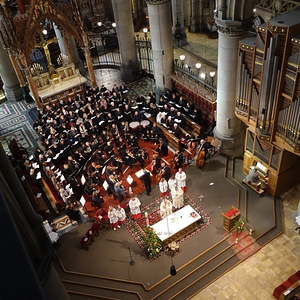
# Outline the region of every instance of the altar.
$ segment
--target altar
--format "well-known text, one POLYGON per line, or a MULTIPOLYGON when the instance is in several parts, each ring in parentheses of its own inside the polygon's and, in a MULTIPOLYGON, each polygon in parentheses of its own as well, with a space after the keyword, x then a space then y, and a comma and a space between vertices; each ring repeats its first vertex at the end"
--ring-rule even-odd
POLYGON ((73 63, 71 63, 56 69, 56 75, 52 79, 49 73, 43 73, 32 78, 37 88, 38 94, 40 98, 41 103, 45 105, 50 102, 55 101, 76 95, 82 93, 87 80, 85 77, 83 77, 73 63))
POLYGON ((175 241, 194 230, 195 226, 194 225, 198 222, 203 222, 203 219, 201 215, 193 209, 190 205, 187 205, 173 213, 150 227, 152 228, 162 242, 166 244, 172 241, 175 241))

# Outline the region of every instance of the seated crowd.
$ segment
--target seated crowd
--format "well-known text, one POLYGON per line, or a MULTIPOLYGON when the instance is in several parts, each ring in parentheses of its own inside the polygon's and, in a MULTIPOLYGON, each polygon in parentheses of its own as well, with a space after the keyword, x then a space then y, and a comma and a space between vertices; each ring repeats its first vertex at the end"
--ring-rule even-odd
MULTIPOLYGON (((109 195, 120 204, 128 197, 130 191, 123 186, 122 180, 126 172, 134 167, 138 169, 143 169, 147 166, 152 173, 169 180, 173 167, 177 170, 187 164, 187 154, 185 150, 190 148, 191 144, 199 138, 191 133, 187 135, 185 125, 188 119, 203 126, 201 115, 192 105, 174 92, 165 92, 157 105, 155 96, 152 92, 146 97, 140 96, 135 99, 129 99, 127 87, 123 86, 115 86, 111 91, 103 86, 99 88, 87 87, 84 93, 71 98, 46 105, 39 112, 39 119, 35 122, 34 127, 41 138, 35 155, 29 156, 25 153, 22 158, 26 171, 35 183, 43 179, 50 188, 58 203, 59 211, 67 211, 70 216, 77 215, 69 211, 74 207, 71 203, 78 203, 82 196, 96 208, 104 208, 105 196, 109 195), (168 141, 163 130, 155 122, 163 125, 164 129, 175 135, 180 141, 178 149, 173 160, 174 165, 170 167, 164 157, 168 156, 168 141), (155 150, 151 152, 146 143, 154 145, 155 150)), ((149 183, 144 183, 148 195, 149 189, 149 183)), ((106 214, 109 209, 105 206, 106 214)))

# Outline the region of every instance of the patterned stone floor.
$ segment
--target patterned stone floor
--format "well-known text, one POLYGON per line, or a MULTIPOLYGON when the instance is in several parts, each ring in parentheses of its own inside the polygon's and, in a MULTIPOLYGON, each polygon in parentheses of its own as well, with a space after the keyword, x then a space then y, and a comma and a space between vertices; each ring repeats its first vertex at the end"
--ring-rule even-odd
POLYGON ((34 107, 35 107, 35 103, 18 102, 12 103, 6 102, 0 105, 0 140, 6 152, 8 152, 8 144, 11 139, 15 138, 22 146, 26 148, 30 151, 36 147, 38 137, 34 130, 32 126, 32 122, 27 112, 34 107))
POLYGON ((293 188, 283 196, 282 205, 283 203, 284 225, 285 231, 282 235, 275 239, 264 247, 257 253, 230 271, 193 297, 192 300, 223 300, 227 299, 236 300, 268 300, 274 299, 272 295, 274 289, 291 275, 300 269, 300 235, 293 230, 296 227, 295 220, 298 202, 300 198, 300 185, 293 188))

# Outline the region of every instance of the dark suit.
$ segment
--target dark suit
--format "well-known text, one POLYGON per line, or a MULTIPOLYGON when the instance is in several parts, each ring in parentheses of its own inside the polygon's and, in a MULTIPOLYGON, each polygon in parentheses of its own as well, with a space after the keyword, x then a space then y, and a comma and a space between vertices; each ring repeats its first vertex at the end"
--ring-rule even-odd
POLYGON ((140 179, 143 181, 146 191, 147 195, 150 195, 151 189, 151 177, 150 172, 146 171, 144 171, 144 175, 142 175, 140 179))

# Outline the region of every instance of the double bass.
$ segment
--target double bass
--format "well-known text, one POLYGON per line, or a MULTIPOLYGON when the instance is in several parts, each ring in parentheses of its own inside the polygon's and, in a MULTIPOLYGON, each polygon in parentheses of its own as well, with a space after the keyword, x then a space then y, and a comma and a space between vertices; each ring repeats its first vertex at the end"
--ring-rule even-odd
POLYGON ((203 167, 205 163, 205 158, 206 154, 204 149, 202 148, 204 147, 201 147, 198 153, 196 160, 196 166, 200 168, 204 168, 203 167))

